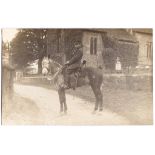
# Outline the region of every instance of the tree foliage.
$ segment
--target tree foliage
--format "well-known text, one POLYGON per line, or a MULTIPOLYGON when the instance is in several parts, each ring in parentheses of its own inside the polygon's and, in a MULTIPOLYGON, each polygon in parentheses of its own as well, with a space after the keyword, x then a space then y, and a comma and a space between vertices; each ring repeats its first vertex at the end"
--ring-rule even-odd
POLYGON ((41 61, 43 57, 46 53, 47 45, 47 30, 45 29, 21 29, 11 43, 11 48, 12 56, 14 64, 16 64, 18 68, 22 68, 26 66, 27 64, 28 63, 37 59, 39 59, 39 61, 41 61))
POLYGON ((138 53, 138 43, 134 42, 120 41, 118 39, 110 37, 108 35, 104 35, 103 34, 102 39, 105 49, 103 51, 103 58, 106 69, 114 70, 115 68, 116 58, 119 57, 123 68, 129 67, 129 66, 133 67, 137 65, 138 53))

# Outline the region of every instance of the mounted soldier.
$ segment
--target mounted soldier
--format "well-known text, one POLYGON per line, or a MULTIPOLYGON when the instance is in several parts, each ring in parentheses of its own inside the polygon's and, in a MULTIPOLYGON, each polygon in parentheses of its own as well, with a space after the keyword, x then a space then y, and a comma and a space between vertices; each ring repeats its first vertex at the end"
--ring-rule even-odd
POLYGON ((67 108, 66 99, 65 90, 68 89, 72 88, 74 91, 76 87, 80 87, 86 85, 90 85, 94 93, 96 100, 94 110, 93 112, 102 111, 103 109, 103 97, 102 93, 103 85, 103 75, 102 70, 94 67, 86 66, 86 60, 82 60, 84 61, 81 64, 81 60, 83 56, 82 46, 81 42, 75 42, 74 45, 74 49, 70 60, 66 62, 64 66, 61 65, 54 61, 52 65, 50 65, 51 69, 53 68, 53 69, 58 67, 57 71, 55 71, 55 72, 51 79, 56 87, 58 92, 60 104, 60 112, 66 114, 67 112, 67 108))
POLYGON ((70 88, 70 76, 71 74, 76 72, 80 69, 81 65, 81 60, 83 56, 82 45, 80 41, 76 41, 74 44, 74 47, 71 59, 65 63, 66 69, 65 68, 64 79, 64 88, 70 88))

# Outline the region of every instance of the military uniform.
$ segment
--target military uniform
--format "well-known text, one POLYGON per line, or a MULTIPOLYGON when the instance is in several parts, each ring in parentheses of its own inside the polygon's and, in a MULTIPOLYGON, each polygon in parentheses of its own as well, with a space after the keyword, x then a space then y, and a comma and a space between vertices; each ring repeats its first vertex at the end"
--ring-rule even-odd
POLYGON ((68 65, 69 65, 67 69, 69 73, 70 74, 80 67, 81 63, 81 61, 83 54, 82 49, 75 49, 75 50, 72 55, 72 58, 69 60, 68 65))
POLYGON ((82 48, 77 48, 75 49, 74 50, 74 51, 72 55, 72 58, 66 63, 68 66, 66 69, 64 80, 65 80, 65 84, 68 86, 70 83, 70 74, 74 73, 75 71, 79 69, 81 65, 81 61, 83 54, 82 48))

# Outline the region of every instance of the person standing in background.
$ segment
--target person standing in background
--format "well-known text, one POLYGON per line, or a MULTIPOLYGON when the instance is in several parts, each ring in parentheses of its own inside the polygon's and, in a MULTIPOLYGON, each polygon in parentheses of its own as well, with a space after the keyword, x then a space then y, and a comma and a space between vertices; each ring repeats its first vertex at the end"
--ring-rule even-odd
POLYGON ((120 60, 119 56, 118 58, 117 56, 115 67, 116 73, 121 73, 122 71, 122 66, 120 60))

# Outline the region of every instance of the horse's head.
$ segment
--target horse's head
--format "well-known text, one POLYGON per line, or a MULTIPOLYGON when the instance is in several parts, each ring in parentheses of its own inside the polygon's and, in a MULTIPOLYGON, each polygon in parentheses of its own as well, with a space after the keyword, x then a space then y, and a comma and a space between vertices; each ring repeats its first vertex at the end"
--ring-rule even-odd
POLYGON ((52 60, 51 62, 50 60, 49 66, 49 70, 52 75, 54 75, 61 67, 62 69, 62 65, 61 65, 57 62, 52 60))
POLYGON ((48 57, 45 57, 42 62, 42 74, 45 75, 52 74, 52 75, 56 73, 61 66, 60 64, 52 60, 47 58, 48 57))

